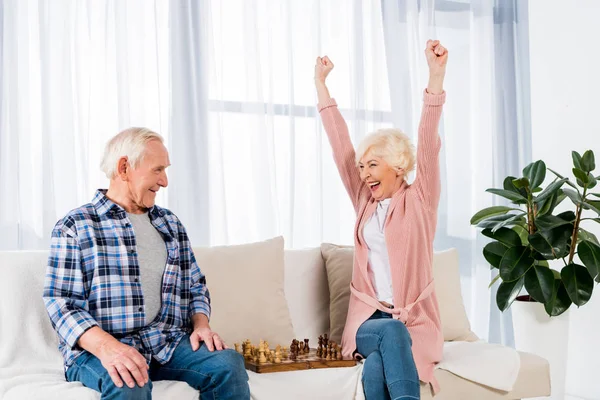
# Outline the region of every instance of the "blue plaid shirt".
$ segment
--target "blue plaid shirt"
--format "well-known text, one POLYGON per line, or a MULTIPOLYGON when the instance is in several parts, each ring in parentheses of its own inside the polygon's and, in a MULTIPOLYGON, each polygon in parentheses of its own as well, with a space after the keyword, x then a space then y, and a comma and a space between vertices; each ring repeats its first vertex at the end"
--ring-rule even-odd
POLYGON ((52 233, 51 248, 46 274, 43 298, 53 326, 59 337, 59 348, 63 355, 66 369, 84 351, 77 343, 82 334, 94 326, 98 326, 122 342, 135 347, 150 362, 152 357, 162 363, 168 362, 182 337, 191 330, 191 317, 198 312, 210 316, 210 298, 205 279, 197 264, 185 229, 177 217, 168 210, 155 206, 148 211, 152 224, 163 236, 167 250, 167 262, 163 276, 161 309, 153 321, 146 325, 144 304, 136 248, 136 239, 133 228, 124 209, 107 198, 104 190, 98 190, 92 202, 70 212, 57 223, 52 233))

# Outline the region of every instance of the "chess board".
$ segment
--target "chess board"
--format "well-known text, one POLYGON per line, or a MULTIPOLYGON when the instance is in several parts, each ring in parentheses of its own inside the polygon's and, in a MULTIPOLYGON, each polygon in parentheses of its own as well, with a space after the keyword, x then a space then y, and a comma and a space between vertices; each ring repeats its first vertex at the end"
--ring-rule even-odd
POLYGON ((245 369, 258 373, 264 373, 281 372, 301 370, 324 368, 353 367, 358 363, 353 359, 333 360, 328 360, 316 356, 316 349, 311 349, 308 354, 299 355, 297 359, 295 360, 286 359, 281 361, 281 363, 273 363, 269 362, 261 364, 253 361, 245 360, 245 369))

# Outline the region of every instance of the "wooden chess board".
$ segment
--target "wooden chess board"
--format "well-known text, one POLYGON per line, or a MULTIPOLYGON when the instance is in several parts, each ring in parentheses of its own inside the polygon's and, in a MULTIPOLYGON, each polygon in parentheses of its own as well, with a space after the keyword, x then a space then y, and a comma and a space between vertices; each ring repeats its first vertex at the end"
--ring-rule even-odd
POLYGON ((261 364, 253 362, 254 361, 245 360, 245 369, 258 373, 262 373, 283 372, 301 370, 324 368, 353 367, 358 363, 354 359, 332 360, 328 360, 316 356, 316 349, 311 349, 308 354, 301 355, 295 360, 286 359, 281 361, 281 363, 271 363, 269 362, 261 364))

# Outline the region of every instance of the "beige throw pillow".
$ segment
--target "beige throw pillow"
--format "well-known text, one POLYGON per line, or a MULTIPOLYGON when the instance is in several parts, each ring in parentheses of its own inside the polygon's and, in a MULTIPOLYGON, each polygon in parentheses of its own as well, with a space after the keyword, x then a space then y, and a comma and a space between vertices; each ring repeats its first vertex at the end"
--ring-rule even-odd
POLYGON ((321 251, 325 264, 328 279, 330 302, 330 339, 341 344, 341 339, 346 320, 348 309, 350 293, 349 287, 351 282, 352 275, 354 248, 350 246, 341 246, 325 243, 321 245, 321 251))
MULTIPOLYGON (((434 253, 433 269, 436 292, 440 310, 444 341, 469 340, 477 340, 477 336, 471 331, 462 298, 458 265, 458 252, 454 249, 434 253)), ((324 243, 321 247, 322 254, 324 259, 329 283, 330 297, 330 335, 332 340, 340 342, 347 315, 350 292, 349 287, 351 281, 353 264, 353 247, 336 245, 324 243)))
POLYGON ((248 339, 257 344, 261 338, 274 345, 278 344, 287 345, 294 336, 293 328, 287 302, 284 293, 284 242, 282 236, 257 243, 207 248, 193 248, 200 270, 205 274, 211 298, 212 312, 210 322, 211 328, 219 334, 232 349, 234 343, 248 339))

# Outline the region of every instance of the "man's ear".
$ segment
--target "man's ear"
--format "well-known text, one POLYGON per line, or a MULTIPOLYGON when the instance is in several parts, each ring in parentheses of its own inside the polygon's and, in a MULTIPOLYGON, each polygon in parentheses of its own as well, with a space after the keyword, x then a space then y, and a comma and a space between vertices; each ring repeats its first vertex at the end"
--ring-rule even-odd
POLYGON ((127 181, 128 179, 127 175, 129 171, 130 167, 127 156, 123 156, 125 157, 121 157, 118 161, 117 168, 117 174, 123 181, 127 181))

